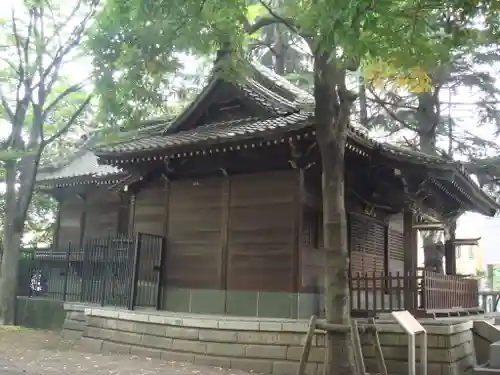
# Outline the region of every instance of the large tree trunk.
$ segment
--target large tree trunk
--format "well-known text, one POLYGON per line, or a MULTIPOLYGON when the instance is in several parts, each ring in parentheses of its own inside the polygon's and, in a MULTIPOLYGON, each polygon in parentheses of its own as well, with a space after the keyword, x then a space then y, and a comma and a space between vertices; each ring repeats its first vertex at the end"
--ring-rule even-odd
POLYGON ((4 248, 1 266, 0 289, 0 314, 1 324, 10 325, 15 324, 15 311, 18 280, 18 267, 22 234, 14 230, 14 228, 6 228, 4 232, 4 248))
POLYGON ((418 109, 416 113, 416 117, 418 122, 418 131, 420 147, 420 151, 431 155, 436 154, 436 131, 440 118, 440 110, 439 105, 438 92, 434 93, 422 93, 418 95, 418 103, 419 101, 418 109))
MULTIPOLYGON (((347 243, 347 228, 344 198, 344 156, 347 133, 347 126, 350 112, 353 102, 345 88, 345 75, 330 62, 328 54, 320 53, 315 59, 315 119, 317 140, 321 154, 323 172, 322 177, 323 223, 325 255, 325 292, 326 320, 331 323, 350 325, 349 280, 349 255, 347 243)), ((355 371, 353 352, 349 333, 332 333, 327 335, 326 346, 325 370, 328 375, 353 375, 355 371)))
POLYGON ((17 170, 15 161, 8 161, 6 164, 6 181, 4 233, 3 234, 3 249, 2 260, 0 270, 0 318, 2 324, 15 324, 15 310, 18 279, 18 265, 22 234, 22 229, 17 216, 18 212, 16 192, 16 174, 17 170))
POLYGON ((359 107, 360 113, 360 119, 359 117, 360 124, 366 127, 368 126, 368 114, 367 110, 368 104, 367 106, 366 87, 364 78, 361 73, 358 82, 358 90, 360 109, 359 107))

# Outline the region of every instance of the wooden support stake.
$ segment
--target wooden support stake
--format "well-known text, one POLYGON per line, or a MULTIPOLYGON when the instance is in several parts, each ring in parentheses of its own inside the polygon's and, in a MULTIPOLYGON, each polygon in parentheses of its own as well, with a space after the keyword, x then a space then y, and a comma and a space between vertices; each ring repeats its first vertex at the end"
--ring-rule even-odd
MULTIPOLYGON (((378 332, 375 328, 375 331, 374 331, 371 339, 375 354, 377 364, 379 372, 380 375, 388 375, 387 367, 386 366, 382 349, 380 341, 378 334, 378 332)), ((375 325, 375 320, 374 318, 370 318, 368 322, 372 325, 375 325)))
POLYGON ((361 343, 358 325, 356 320, 352 320, 351 329, 351 337, 352 345, 354 352, 355 362, 357 373, 359 375, 364 375, 366 374, 361 343))
POLYGON ((309 321, 309 325, 307 333, 305 338, 304 345, 299 364, 297 375, 304 375, 306 366, 309 356, 311 349, 315 331, 316 327, 316 316, 312 315, 309 321))

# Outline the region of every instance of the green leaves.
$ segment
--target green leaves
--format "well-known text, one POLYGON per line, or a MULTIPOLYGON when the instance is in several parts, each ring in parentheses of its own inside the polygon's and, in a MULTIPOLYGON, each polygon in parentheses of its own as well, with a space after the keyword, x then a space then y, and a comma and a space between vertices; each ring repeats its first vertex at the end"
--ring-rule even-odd
POLYGON ((248 21, 251 22, 255 22, 259 16, 260 17, 261 17, 268 14, 268 13, 265 7, 260 3, 256 3, 256 4, 249 5, 247 8, 247 12, 246 16, 248 21))
MULTIPOLYGON (((248 38, 257 36, 245 33, 252 25, 276 23, 305 42, 314 49, 330 51, 333 57, 343 63, 347 61, 360 61, 366 65, 382 60, 393 70, 408 72, 417 70, 427 71, 437 63, 444 64, 450 61, 454 49, 467 46, 480 35, 473 26, 446 29, 448 12, 456 18, 453 24, 468 25, 481 14, 486 15, 488 33, 492 33, 497 22, 491 11, 492 4, 481 3, 479 7, 465 0, 438 2, 434 0, 378 0, 294 0, 265 2, 272 8, 270 13, 261 2, 238 0, 207 0, 201 3, 194 0, 162 0, 145 2, 137 0, 108 0, 99 15, 87 46, 93 57, 98 90, 101 94, 101 117, 114 122, 143 119, 150 113, 168 113, 168 104, 165 100, 173 81, 182 69, 177 58, 181 52, 196 56, 208 56, 225 44, 231 44, 234 55, 243 56, 250 44, 248 38)), ((263 29, 255 26, 252 31, 263 29)))
POLYGON ((36 151, 22 151, 11 149, 6 149, 8 150, 4 150, 0 151, 0 161, 19 160, 27 156, 31 156, 36 154, 36 151))

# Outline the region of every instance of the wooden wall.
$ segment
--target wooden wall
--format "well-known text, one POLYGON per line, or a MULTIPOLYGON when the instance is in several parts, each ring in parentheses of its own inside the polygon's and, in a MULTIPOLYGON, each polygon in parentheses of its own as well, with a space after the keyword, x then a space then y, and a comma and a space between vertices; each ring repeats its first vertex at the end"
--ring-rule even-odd
POLYGON ((71 241, 73 248, 77 248, 83 245, 80 240, 88 238, 104 237, 122 232, 126 232, 126 225, 123 223, 127 221, 129 201, 127 197, 115 192, 111 191, 105 186, 92 186, 85 189, 67 188, 62 196, 59 207, 59 223, 55 237, 55 244, 58 250, 65 250, 71 241))
POLYGON ((246 175, 224 176, 194 180, 171 181, 170 187, 168 229, 167 286, 174 287, 240 290, 285 291, 297 290, 293 279, 297 276, 297 257, 294 251, 294 230, 298 216, 297 204, 298 176, 297 171, 282 171, 246 175))
POLYGON ((165 234, 165 228, 166 207, 168 195, 165 183, 161 181, 158 181, 150 185, 142 187, 135 197, 135 204, 133 210, 133 232, 139 232, 164 236, 165 234))
POLYGON ((82 221, 83 214, 85 205, 85 201, 74 193, 72 194, 68 194, 60 201, 59 208, 60 211, 59 216, 59 224, 57 228, 56 241, 57 250, 62 250, 67 249, 67 247, 70 242, 74 248, 78 248, 80 244, 82 221))
POLYGON ((118 230, 120 206, 120 196, 118 192, 111 191, 105 187, 96 187, 87 192, 85 202, 85 230, 84 234, 86 238, 99 238, 117 234, 118 230))
MULTIPOLYGON (((388 263, 391 243, 394 243, 393 257, 400 257, 396 252, 396 247, 399 246, 397 232, 392 233, 388 225, 388 216, 386 212, 378 209, 373 211, 371 216, 365 215, 363 203, 351 197, 346 199, 346 203, 348 234, 348 241, 351 260, 351 273, 354 277, 359 273, 386 273, 391 265, 388 263)), ((306 175, 306 179, 303 184, 302 195, 302 206, 300 236, 300 252, 301 290, 305 292, 314 292, 322 289, 324 282, 324 269, 325 255, 323 245, 321 194, 319 184, 320 176, 306 175)))
POLYGON ((234 176, 231 181, 230 206, 229 214, 228 277, 227 283, 228 289, 241 289, 259 291, 296 291, 297 286, 294 281, 298 254, 294 252, 294 225, 297 220, 298 174, 293 171, 262 173, 257 179, 249 175, 234 176))
POLYGON ((224 177, 214 177, 197 180, 183 180, 173 181, 170 185, 168 224, 167 286, 187 288, 198 288, 217 289, 221 288, 221 265, 223 261, 221 253, 222 240, 223 202, 223 193, 224 177))

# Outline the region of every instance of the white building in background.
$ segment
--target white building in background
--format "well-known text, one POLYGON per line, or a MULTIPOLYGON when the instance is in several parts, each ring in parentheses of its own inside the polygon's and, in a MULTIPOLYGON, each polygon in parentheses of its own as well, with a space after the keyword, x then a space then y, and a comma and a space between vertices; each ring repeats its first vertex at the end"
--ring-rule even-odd
MULTIPOLYGON (((479 244, 481 237, 464 238, 466 237, 460 235, 460 233, 457 229, 456 252, 456 270, 457 274, 468 275, 476 275, 478 272, 485 273, 485 254, 484 250, 479 244)), ((422 236, 419 234, 418 243, 418 255, 419 267, 424 267, 424 252, 422 236)), ((446 270, 445 261, 443 258, 443 270, 446 270)), ((440 240, 444 243, 444 239, 440 240)))
POLYGON ((480 236, 479 238, 463 239, 456 240, 456 265, 457 273, 465 275, 475 275, 479 272, 484 272, 485 266, 485 261, 484 250, 479 244, 480 236))

